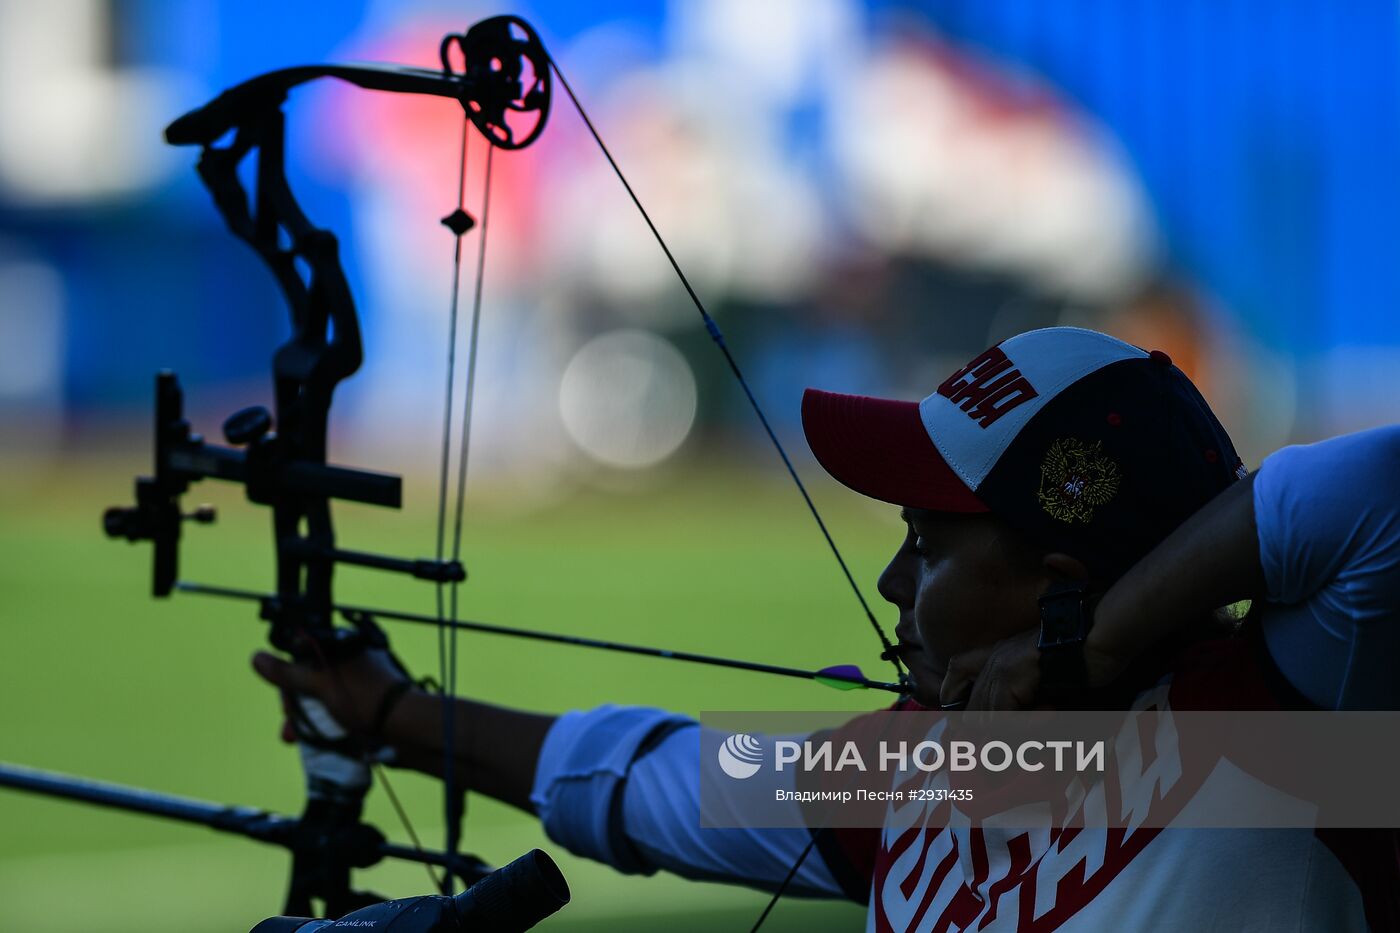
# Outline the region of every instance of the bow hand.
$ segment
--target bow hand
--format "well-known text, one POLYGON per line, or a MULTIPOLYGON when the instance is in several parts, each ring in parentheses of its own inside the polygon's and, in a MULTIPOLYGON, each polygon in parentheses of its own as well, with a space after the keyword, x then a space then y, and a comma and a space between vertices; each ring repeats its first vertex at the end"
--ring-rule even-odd
POLYGON ((319 664, 287 660, 267 651, 259 651, 252 657, 252 667, 261 678, 287 695, 318 701, 333 720, 355 738, 368 741, 382 740, 383 736, 375 735, 376 721, 391 693, 402 695, 403 685, 412 681, 394 656, 383 648, 370 648, 346 657, 319 664))

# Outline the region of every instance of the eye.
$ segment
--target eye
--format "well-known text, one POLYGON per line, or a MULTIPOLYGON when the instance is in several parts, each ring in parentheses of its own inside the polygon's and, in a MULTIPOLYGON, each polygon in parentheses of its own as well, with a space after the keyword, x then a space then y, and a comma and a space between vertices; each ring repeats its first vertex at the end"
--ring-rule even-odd
POLYGON ((927 561, 933 557, 935 549, 932 539, 920 534, 913 525, 909 523, 904 545, 907 549, 927 561))

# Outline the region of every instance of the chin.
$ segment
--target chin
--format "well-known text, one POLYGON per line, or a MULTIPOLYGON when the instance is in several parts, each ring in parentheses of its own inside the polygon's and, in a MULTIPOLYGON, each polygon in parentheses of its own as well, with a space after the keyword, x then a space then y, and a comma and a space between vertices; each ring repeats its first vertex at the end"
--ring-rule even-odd
POLYGON ((920 675, 911 671, 910 676, 912 690, 911 695, 919 704, 927 708, 936 710, 940 708, 941 678, 933 674, 920 675))

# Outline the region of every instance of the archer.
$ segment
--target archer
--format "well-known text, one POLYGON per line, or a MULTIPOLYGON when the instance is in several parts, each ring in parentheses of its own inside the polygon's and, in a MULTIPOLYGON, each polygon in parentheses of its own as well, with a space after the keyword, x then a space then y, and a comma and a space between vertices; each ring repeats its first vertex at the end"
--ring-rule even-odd
MULTIPOLYGON (((1100 333, 1053 327, 1010 338, 951 375, 919 404, 809 391, 802 407, 807 440, 826 470, 855 491, 901 507, 907 531, 879 582, 879 592, 899 610, 895 652, 910 670, 912 695, 896 708, 1126 708, 1151 689, 1180 709, 1395 709, 1400 689, 1391 673, 1400 651, 1400 499, 1396 485, 1400 430, 1392 427, 1280 451, 1249 476, 1228 435, 1188 378, 1160 350, 1149 353, 1100 333), (1222 622, 1215 609, 1246 598, 1256 607, 1241 623, 1222 622)), ((630 874, 667 870, 690 877, 869 903, 869 929, 1090 930, 1199 927, 1392 929, 1400 911, 1400 870, 1394 832, 1282 830, 1085 830, 1061 845, 989 829, 786 830, 700 829, 695 751, 698 723, 661 709, 604 707, 552 716, 456 698, 447 742, 442 699, 415 687, 382 651, 319 668, 259 653, 253 663, 260 676, 284 690, 316 697, 366 745, 393 747, 397 764, 442 776, 444 747, 453 749, 456 783, 537 815, 553 840, 630 874)))

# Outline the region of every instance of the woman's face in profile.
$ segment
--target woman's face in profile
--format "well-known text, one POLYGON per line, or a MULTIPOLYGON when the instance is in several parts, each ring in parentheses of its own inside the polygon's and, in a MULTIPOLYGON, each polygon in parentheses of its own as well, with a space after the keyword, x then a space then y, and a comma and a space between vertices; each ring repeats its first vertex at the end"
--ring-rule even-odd
POLYGON ((896 630, 900 654, 914 682, 914 698, 924 706, 938 708, 940 690, 949 659, 969 649, 986 646, 1038 625, 1037 598, 1050 580, 1040 560, 1001 520, 989 514, 957 514, 905 508, 902 512, 907 534, 878 581, 881 595, 900 610, 896 630))

